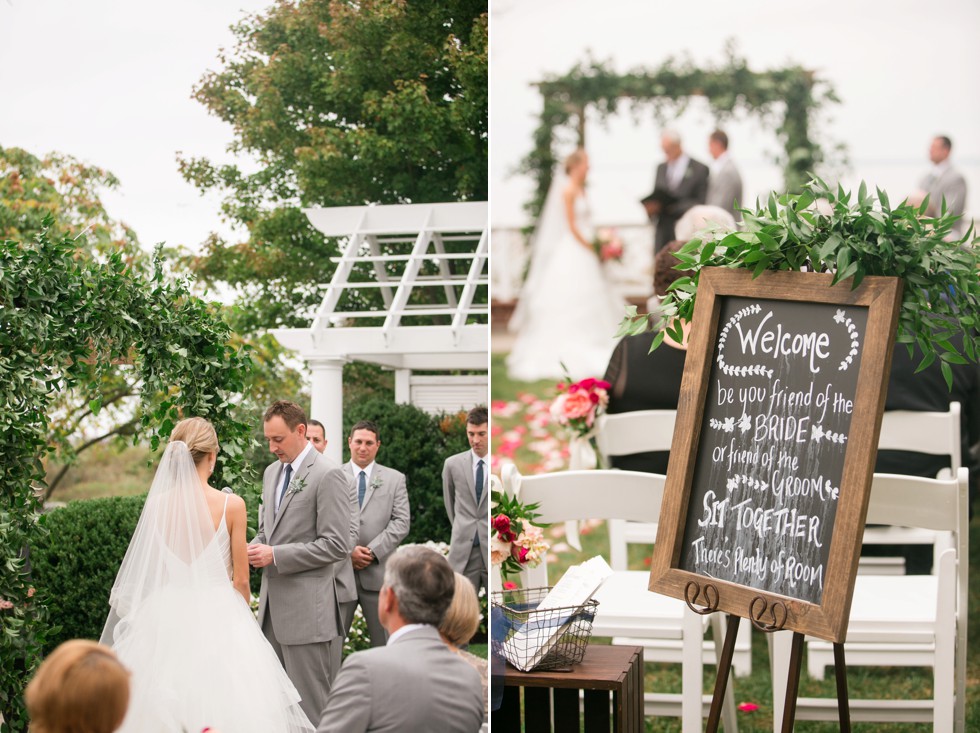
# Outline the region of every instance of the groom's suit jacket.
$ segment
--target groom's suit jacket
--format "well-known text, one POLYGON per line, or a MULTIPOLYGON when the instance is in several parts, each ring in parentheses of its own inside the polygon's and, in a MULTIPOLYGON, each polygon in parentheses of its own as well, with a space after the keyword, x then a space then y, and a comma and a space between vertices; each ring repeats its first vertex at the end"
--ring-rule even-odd
POLYGON ((693 206, 705 202, 709 176, 709 170, 707 166, 693 159, 689 159, 689 163, 679 184, 674 188, 670 187, 667 176, 667 162, 661 163, 656 170, 655 183, 655 190, 669 191, 677 199, 664 207, 657 221, 654 248, 655 255, 666 244, 675 238, 675 224, 685 212, 693 206))
MULTIPOLYGON (((370 548, 378 561, 357 572, 363 587, 368 590, 379 591, 383 582, 386 559, 400 544, 408 534, 410 527, 410 514, 406 478, 401 472, 375 463, 360 511, 359 532, 356 544, 370 548)), ((356 600, 356 591, 353 566, 348 561, 339 577, 341 585, 346 588, 354 588, 354 598, 341 597, 341 600, 356 600)), ((351 463, 344 465, 344 471, 351 475, 351 463)))
POLYGON ((336 679, 316 733, 362 733, 369 730, 378 733, 477 733, 484 719, 484 705, 480 675, 472 666, 448 648, 433 626, 424 626, 406 633, 388 645, 352 654, 344 662, 336 679))
POLYGON ((449 457, 444 463, 443 478, 444 504, 452 527, 449 561, 455 572, 463 572, 472 549, 474 536, 478 533, 481 547, 483 551, 483 565, 485 570, 488 544, 488 518, 489 496, 488 484, 490 472, 489 455, 485 458, 484 485, 480 501, 477 503, 473 465, 473 452, 469 450, 449 457))
POLYGON ((260 514, 258 532, 253 542, 272 545, 275 562, 263 569, 258 620, 261 627, 266 611, 271 612, 272 627, 279 643, 285 645, 305 644, 329 641, 343 633, 335 586, 336 573, 348 559, 353 546, 352 522, 357 518, 357 499, 349 474, 336 464, 315 450, 310 450, 291 481, 277 513, 274 494, 286 466, 277 461, 266 469, 263 479, 263 510, 260 514))

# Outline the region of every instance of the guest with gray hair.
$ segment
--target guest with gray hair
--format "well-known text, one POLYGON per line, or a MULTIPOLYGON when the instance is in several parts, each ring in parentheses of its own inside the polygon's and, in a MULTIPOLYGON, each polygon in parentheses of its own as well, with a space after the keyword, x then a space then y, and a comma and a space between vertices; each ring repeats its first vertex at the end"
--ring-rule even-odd
POLYGON ((482 726, 484 711, 480 675, 444 644, 437 628, 453 600, 456 578, 446 559, 437 552, 418 545, 405 545, 389 557, 379 598, 379 617, 389 636, 386 646, 354 653, 346 659, 334 683, 316 733, 342 732, 346 733, 412 731, 425 731, 433 733, 475 733, 482 726))

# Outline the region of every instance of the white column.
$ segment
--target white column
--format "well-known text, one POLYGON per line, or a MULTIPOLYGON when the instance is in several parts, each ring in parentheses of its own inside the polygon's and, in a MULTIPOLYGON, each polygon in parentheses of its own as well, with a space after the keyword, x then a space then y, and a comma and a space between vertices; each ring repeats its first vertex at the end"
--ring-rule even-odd
POLYGON ((328 444, 324 454, 339 464, 343 459, 343 447, 346 443, 343 428, 343 366, 347 360, 340 357, 306 358, 311 372, 311 403, 308 418, 320 420, 324 425, 328 444))
POLYGON ((397 369, 394 371, 395 393, 395 404, 408 404, 411 400, 411 383, 410 385, 412 371, 409 369, 397 369))

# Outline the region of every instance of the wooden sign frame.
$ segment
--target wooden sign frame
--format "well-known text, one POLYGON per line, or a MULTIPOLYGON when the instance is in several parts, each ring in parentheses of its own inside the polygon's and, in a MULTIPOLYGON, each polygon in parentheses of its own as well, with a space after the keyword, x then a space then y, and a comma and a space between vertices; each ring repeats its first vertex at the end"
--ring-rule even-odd
POLYGON ((868 277, 854 290, 850 279, 832 286, 831 274, 788 272, 765 272, 753 280, 749 270, 706 268, 700 272, 696 304, 680 396, 656 544, 652 559, 649 589, 702 607, 703 612, 718 610, 750 619, 762 630, 788 629, 835 642, 844 642, 864 528, 901 299, 901 282, 898 278, 868 277), (718 338, 721 307, 726 296, 868 307, 867 320, 841 480, 841 487, 820 603, 812 603, 684 570, 680 566, 689 507, 712 369, 712 362, 718 338))

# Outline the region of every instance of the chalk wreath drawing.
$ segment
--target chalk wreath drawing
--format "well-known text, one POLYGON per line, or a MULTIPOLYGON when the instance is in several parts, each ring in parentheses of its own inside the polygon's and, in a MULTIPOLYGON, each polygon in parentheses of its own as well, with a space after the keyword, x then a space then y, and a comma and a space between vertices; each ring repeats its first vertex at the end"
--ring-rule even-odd
POLYGON ((838 309, 834 317, 835 322, 846 325, 849 334, 851 339, 851 348, 848 354, 839 366, 839 371, 846 371, 851 364, 855 355, 858 353, 859 343, 859 338, 856 327, 851 318, 847 317, 843 309, 838 309))

